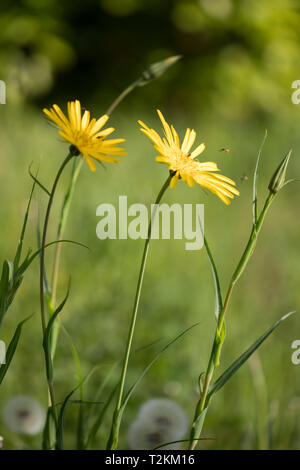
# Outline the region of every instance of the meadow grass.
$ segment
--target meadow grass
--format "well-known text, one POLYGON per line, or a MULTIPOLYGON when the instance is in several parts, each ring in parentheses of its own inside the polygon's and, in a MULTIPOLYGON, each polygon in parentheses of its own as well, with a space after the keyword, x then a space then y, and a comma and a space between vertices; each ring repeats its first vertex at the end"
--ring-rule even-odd
MULTIPOLYGON (((64 297, 70 274, 72 279, 70 297, 61 317, 79 352, 84 374, 94 365, 101 365, 87 386, 86 398, 92 400, 108 369, 122 357, 142 249, 143 241, 121 240, 101 241, 96 238, 96 206, 103 202, 117 203, 119 195, 128 195, 128 203, 151 203, 166 178, 165 168, 155 162, 152 148, 138 130, 137 118, 152 122, 153 112, 117 111, 111 119, 118 124, 118 135, 126 135, 128 157, 116 166, 99 167, 94 175, 84 168, 79 179, 65 236, 88 245, 91 251, 72 245, 64 245, 58 294, 59 300, 64 297)), ((180 403, 192 418, 197 398, 197 377, 206 365, 215 324, 214 313, 214 296, 209 265, 204 249, 199 252, 184 251, 184 241, 152 240, 141 299, 138 325, 133 350, 160 341, 132 355, 127 380, 128 385, 132 383, 161 346, 181 331, 196 322, 201 322, 161 357, 136 390, 126 409, 120 432, 120 448, 127 448, 126 433, 130 422, 135 418, 139 405, 146 399, 157 396, 171 397, 180 403)), ((282 315, 299 307, 299 269, 297 260, 299 237, 298 186, 294 184, 285 188, 274 203, 268 215, 254 255, 232 298, 227 321, 227 339, 224 347, 220 372, 228 365, 266 329, 282 315)), ((205 160, 216 160, 223 172, 237 181, 241 194, 228 208, 212 195, 207 196, 197 187, 191 191, 183 184, 166 194, 165 202, 205 202, 205 231, 219 268, 222 287, 226 288, 251 229, 251 181, 257 153, 264 131, 263 125, 247 126, 216 122, 215 118, 199 116, 199 122, 192 123, 206 143, 205 160), (229 155, 217 151, 224 146, 231 147, 229 155), (240 181, 245 173, 249 181, 240 181)), ((6 107, 3 112, 1 139, 1 253, 3 258, 14 252, 32 182, 27 171, 31 161, 39 171, 39 178, 48 188, 67 150, 38 110, 6 107)), ((265 343, 259 354, 266 381, 268 406, 279 410, 275 418, 273 444, 275 448, 297 448, 300 434, 296 397, 299 396, 300 376, 297 367, 291 363, 291 342, 299 337, 298 320, 295 315, 265 343)), ((30 314, 36 313, 25 328, 9 374, 1 387, 1 406, 11 394, 24 393, 37 397, 46 406, 46 387, 44 378, 38 291, 38 265, 37 261, 30 269, 12 307, 8 313, 1 334, 6 341, 11 336, 17 322, 30 314)), ((216 438, 201 444, 205 448, 256 448, 256 392, 249 368, 245 365, 215 398, 207 419, 203 435, 216 438)), ((300 146, 296 123, 284 127, 280 118, 269 122, 269 135, 263 152, 259 184, 260 194, 266 194, 270 176, 281 159, 291 146, 295 149, 288 173, 294 176, 300 174, 300 168, 297 152, 300 146)), ((60 401, 76 384, 74 363, 63 333, 59 340, 55 363, 56 393, 60 401)), ((37 208, 43 214, 47 199, 37 187, 30 215, 30 229, 27 233, 25 246, 36 247, 37 208)), ((49 226, 48 241, 54 240, 56 233, 55 216, 58 212, 69 176, 66 170, 60 185, 49 226)), ((65 444, 67 448, 74 448, 74 427, 77 417, 77 405, 70 405, 67 415, 65 444)), ((110 419, 109 413, 95 443, 95 448, 104 448, 109 431, 110 419)), ((17 448, 23 445, 20 438, 8 433, 0 423, 0 435, 6 434, 6 448, 17 448)), ((25 443, 36 448, 40 447, 40 437, 25 438, 25 443)), ((119 372, 116 368, 106 393, 115 385, 119 372)), ((51 266, 51 247, 46 251, 47 266, 51 266)))

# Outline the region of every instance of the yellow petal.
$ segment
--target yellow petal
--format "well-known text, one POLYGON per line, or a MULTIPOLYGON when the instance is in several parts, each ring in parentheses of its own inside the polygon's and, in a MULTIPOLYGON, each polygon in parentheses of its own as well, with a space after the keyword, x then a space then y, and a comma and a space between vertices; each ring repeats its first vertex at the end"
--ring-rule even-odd
POLYGON ((176 185, 178 181, 179 177, 179 173, 176 173, 172 178, 170 182, 170 188, 173 188, 171 189, 175 188, 176 185))
POLYGON ((96 171, 96 167, 94 163, 91 158, 87 155, 84 155, 85 158, 91 170, 91 171, 95 172, 96 171))
POLYGON ((173 141, 173 138, 171 130, 168 124, 165 119, 160 110, 157 110, 157 112, 163 125, 166 135, 167 138, 170 145, 172 145, 173 141))
POLYGON ((108 115, 104 115, 95 122, 93 124, 89 130, 89 133, 90 137, 97 133, 103 126, 107 121, 109 118, 109 116, 108 115))
POLYGON ((193 159, 201 154, 205 149, 205 145, 206 144, 202 143, 190 154, 192 155, 190 155, 192 159, 193 159))
POLYGON ((81 125, 81 130, 84 131, 86 130, 89 124, 90 120, 90 112, 86 110, 83 115, 81 125))

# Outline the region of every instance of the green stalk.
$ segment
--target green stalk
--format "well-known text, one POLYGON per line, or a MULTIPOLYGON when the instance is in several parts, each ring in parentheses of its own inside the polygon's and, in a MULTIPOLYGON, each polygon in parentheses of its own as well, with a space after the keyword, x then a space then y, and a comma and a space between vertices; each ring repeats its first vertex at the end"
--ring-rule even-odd
POLYGON ((258 353, 249 358, 249 363, 248 363, 250 370, 252 378, 255 395, 255 401, 256 437, 256 444, 255 448, 258 450, 269 450, 270 447, 269 442, 269 420, 268 397, 266 382, 264 373, 263 369, 258 353))
MULTIPOLYGON (((78 162, 74 162, 74 166, 72 171, 71 178, 63 203, 61 210, 59 223, 57 236, 57 240, 61 240, 63 237, 65 228, 67 221, 72 198, 74 193, 77 181, 82 167, 83 159, 78 162)), ((51 286, 51 297, 48 305, 50 316, 54 313, 56 306, 56 297, 61 251, 61 244, 57 243, 55 250, 53 270, 51 286)), ((106 114, 110 115, 126 96, 136 88, 140 86, 141 79, 139 79, 134 82, 121 93, 111 105, 107 111, 106 114)), ((60 321, 58 317, 54 324, 51 336, 51 353, 53 360, 55 355, 57 340, 60 328, 60 321)))
MULTIPOLYGON (((63 162, 58 172, 54 181, 52 189, 50 194, 47 208, 45 218, 44 224, 41 244, 40 265, 40 296, 41 318, 43 336, 44 338, 46 330, 47 324, 45 309, 45 294, 44 289, 45 267, 45 250, 47 231, 50 213, 56 188, 61 175, 65 167, 70 160, 73 156, 70 152, 63 162)), ((51 352, 46 345, 45 350, 45 358, 47 374, 47 379, 50 398, 54 420, 57 426, 57 415, 55 395, 54 391, 53 378, 49 373, 48 364, 52 364, 51 352)))
MULTIPOLYGON (((125 383, 129 360, 136 323, 140 298, 146 263, 148 254, 152 231, 152 227, 156 216, 156 211, 151 214, 148 228, 148 232, 144 247, 137 285, 133 309, 131 319, 127 340, 124 356, 119 388, 118 393, 109 439, 107 445, 107 449, 111 450, 116 449, 118 442, 120 424, 123 410, 122 406, 123 404, 123 396, 125 383)), ((171 173, 163 185, 155 201, 155 205, 158 205, 170 183, 172 176, 171 173)))
MULTIPOLYGON (((65 195, 61 211, 61 215, 58 228, 57 235, 56 239, 60 241, 62 239, 66 224, 70 206, 76 183, 83 163, 82 157, 79 161, 74 160, 74 165, 72 170, 71 179, 71 183, 69 186, 65 195)), ((60 255, 61 243, 57 243, 55 249, 54 263, 53 270, 52 281, 51 298, 51 302, 54 306, 56 303, 56 294, 59 265, 60 255)))
POLYGON ((138 79, 126 88, 114 101, 111 105, 106 112, 107 115, 110 115, 126 96, 131 93, 134 89, 140 86, 141 79, 138 79))
MULTIPOLYGON (((63 239, 63 236, 73 195, 78 177, 80 173, 83 162, 83 158, 80 158, 78 162, 74 159, 74 163, 71 176, 71 180, 63 201, 57 234, 57 240, 59 241, 63 239)), ((61 248, 61 243, 57 243, 55 247, 54 261, 52 278, 51 287, 51 297, 48 305, 50 317, 52 316, 55 310, 56 306, 56 296, 58 277, 60 260, 61 248)), ((61 319, 57 318, 53 325, 53 329, 51 333, 51 352, 52 358, 54 358, 56 349, 57 339, 59 334, 60 326, 60 320, 61 319)))
POLYGON ((207 397, 212 379, 216 368, 219 364, 222 346, 225 338, 224 330, 225 324, 225 316, 234 287, 244 270, 250 258, 254 251, 256 244, 258 235, 262 226, 266 214, 276 194, 270 192, 266 200, 263 208, 257 221, 253 226, 248 242, 241 258, 235 270, 230 282, 222 309, 219 315, 215 335, 209 360, 205 375, 203 388, 200 399, 197 404, 195 412, 194 419, 190 435, 190 450, 194 449, 201 434, 207 408, 209 405, 209 400, 207 397), (204 419, 201 419, 201 414, 204 419))

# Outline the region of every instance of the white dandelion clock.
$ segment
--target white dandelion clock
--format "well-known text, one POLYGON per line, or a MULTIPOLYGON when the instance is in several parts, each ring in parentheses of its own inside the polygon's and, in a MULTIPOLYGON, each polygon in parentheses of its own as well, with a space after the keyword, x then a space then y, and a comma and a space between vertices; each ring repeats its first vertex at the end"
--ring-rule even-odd
MULTIPOLYGON (((131 449, 142 450, 150 450, 169 442, 180 441, 186 433, 188 428, 188 421, 186 413, 178 404, 171 400, 162 398, 148 400, 140 409, 138 418, 130 427, 128 435, 129 444, 131 449)), ((181 449, 180 442, 161 447, 164 449, 181 449)))
MULTIPOLYGON (((162 429, 156 426, 150 426, 146 423, 140 420, 135 420, 131 425, 129 429, 128 436, 128 441, 130 449, 135 450, 152 450, 169 442, 174 442, 173 435, 166 429, 162 429)), ((176 450, 180 448, 180 443, 174 443, 162 447, 162 450, 176 450)))
POLYGON ((38 434, 44 427, 46 418, 46 414, 40 403, 31 397, 21 395, 13 397, 9 402, 7 402, 2 411, 2 420, 6 427, 12 431, 17 433, 31 435, 38 434))
POLYGON ((139 420, 158 426, 163 429, 165 428, 171 430, 176 439, 180 439, 187 432, 188 424, 188 419, 184 410, 177 403, 172 400, 163 398, 157 398, 149 400, 141 406, 139 414, 139 420))

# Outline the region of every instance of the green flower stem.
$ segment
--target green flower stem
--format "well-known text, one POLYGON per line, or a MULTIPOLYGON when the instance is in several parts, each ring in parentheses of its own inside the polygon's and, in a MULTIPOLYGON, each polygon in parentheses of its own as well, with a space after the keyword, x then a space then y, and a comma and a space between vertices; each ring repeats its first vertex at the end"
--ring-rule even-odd
MULTIPOLYGON (((57 239, 58 241, 62 240, 72 199, 74 192, 77 180, 81 170, 84 159, 80 157, 79 161, 74 160, 74 165, 72 170, 71 179, 62 205, 60 217, 57 234, 57 239)), ((48 303, 49 315, 52 316, 56 307, 56 296, 61 250, 61 243, 57 243, 55 247, 53 270, 51 286, 51 297, 48 303)), ((51 353, 53 360, 55 355, 57 340, 60 328, 60 320, 58 317, 53 325, 53 329, 51 333, 51 353)))
MULTIPOLYGON (((50 195, 46 212, 44 224, 41 244, 40 267, 40 297, 41 317, 43 336, 45 335, 47 324, 45 309, 44 277, 45 275, 45 250, 47 231, 50 213, 56 188, 61 175, 64 169, 67 164, 73 156, 70 152, 63 162, 58 172, 53 185, 50 195)), ((52 409, 53 416, 56 424, 57 424, 57 414, 55 397, 54 390, 53 379, 49 373, 48 367, 46 367, 47 373, 47 378, 50 398, 52 409)), ((46 364, 52 364, 51 351, 47 350, 47 346, 45 349, 45 358, 46 364)))
POLYGON ((140 86, 141 79, 138 79, 126 88, 114 101, 111 105, 106 112, 107 115, 110 115, 126 96, 132 92, 133 90, 139 86, 140 86))
POLYGON ((231 279, 223 306, 219 316, 211 353, 205 375, 204 383, 200 399, 197 404, 195 414, 190 436, 190 450, 194 449, 201 435, 204 419, 200 419, 201 414, 204 413, 209 405, 209 401, 207 397, 214 372, 220 361, 221 350, 225 337, 224 329, 225 325, 225 316, 234 287, 244 270, 255 248, 258 235, 262 226, 265 216, 275 196, 275 193, 269 193, 259 217, 256 223, 253 227, 246 247, 234 273, 231 279))
MULTIPOLYGON (((62 240, 66 224, 70 206, 75 187, 84 159, 80 158, 78 161, 74 160, 74 166, 72 170, 71 181, 66 193, 64 199, 61 211, 61 215, 58 228, 57 235, 57 240, 62 240)), ((56 303, 56 293, 58 276, 60 256, 61 243, 57 243, 55 249, 54 263, 53 270, 52 281, 51 298, 51 302, 54 306, 56 303)))
MULTIPOLYGON (((69 186, 67 190, 61 210, 60 218, 57 236, 57 240, 62 240, 68 216, 72 198, 75 188, 83 163, 83 159, 80 159, 78 163, 75 162, 74 165, 69 186)), ((48 305, 50 316, 54 313, 56 306, 56 296, 61 250, 61 244, 57 243, 55 250, 51 289, 51 297, 48 305)), ((138 79, 125 89, 116 99, 111 105, 107 111, 106 114, 110 115, 126 96, 139 86, 140 86, 140 79, 138 79)), ((54 323, 53 330, 51 337, 51 353, 53 360, 55 355, 57 340, 60 328, 59 317, 54 323)))
MULTIPOLYGON (((129 330, 125 351, 121 376, 116 405, 113 418, 110 436, 107 445, 107 449, 111 450, 116 449, 118 442, 119 430, 122 414, 123 396, 125 383, 129 360, 136 322, 137 318, 140 297, 146 264, 152 232, 152 228, 156 215, 156 211, 151 214, 148 230, 147 238, 145 242, 142 258, 136 290, 134 303, 129 330)), ((158 205, 170 183, 172 175, 170 174, 161 189, 156 199, 155 204, 158 205)))

